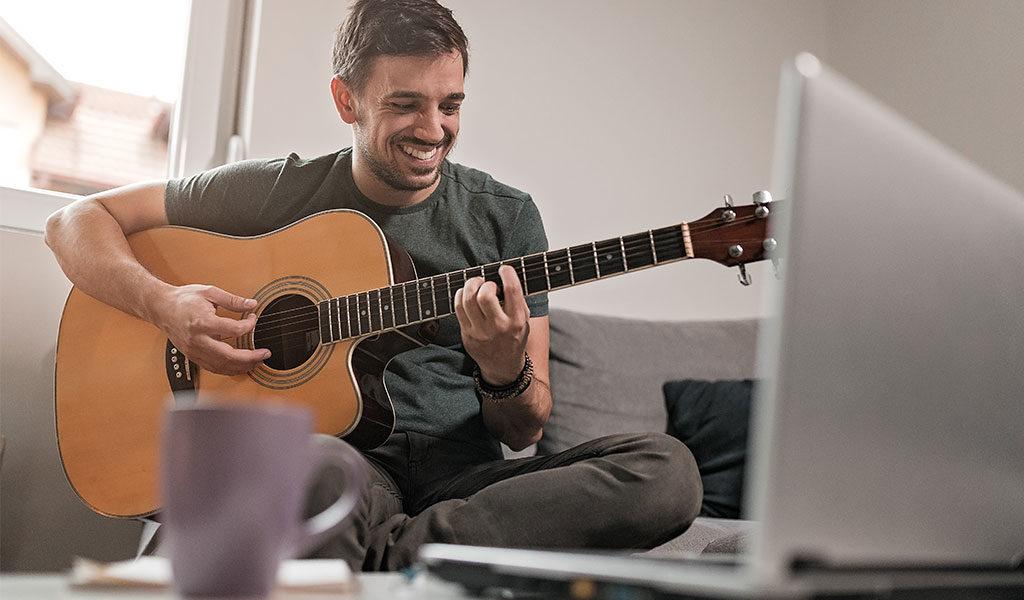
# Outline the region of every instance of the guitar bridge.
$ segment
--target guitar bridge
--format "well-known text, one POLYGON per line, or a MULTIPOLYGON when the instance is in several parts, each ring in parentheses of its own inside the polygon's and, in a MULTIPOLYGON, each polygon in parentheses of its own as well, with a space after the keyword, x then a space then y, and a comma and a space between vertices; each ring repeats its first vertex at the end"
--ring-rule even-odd
POLYGON ((169 384, 172 392, 189 391, 194 391, 195 387, 195 378, 198 373, 197 365, 191 361, 168 340, 166 347, 165 356, 165 368, 167 375, 169 384))

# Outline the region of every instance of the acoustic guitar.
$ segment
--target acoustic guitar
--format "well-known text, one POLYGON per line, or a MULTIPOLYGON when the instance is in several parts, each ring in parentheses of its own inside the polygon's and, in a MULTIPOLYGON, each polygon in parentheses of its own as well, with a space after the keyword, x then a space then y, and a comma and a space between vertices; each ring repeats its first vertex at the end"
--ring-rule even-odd
POLYGON ((159 510, 158 455, 165 408, 171 403, 219 401, 255 403, 270 401, 304 406, 313 412, 317 431, 337 435, 363 450, 381 445, 394 430, 395 414, 383 382, 384 371, 394 355, 431 342, 439 318, 452 314, 454 293, 471 277, 481 276, 500 285, 497 269, 503 263, 515 268, 526 296, 548 292, 685 259, 702 258, 741 268, 741 282, 749 283, 743 264, 764 259, 775 244, 767 229, 770 213, 779 208, 765 191, 757 193, 753 205, 735 206, 730 202, 699 220, 437 275, 417 277, 409 254, 387 239, 373 220, 353 210, 334 210, 314 215, 268 234, 241 238, 170 225, 136 233, 127 239, 138 261, 157 277, 175 286, 203 282, 258 301, 255 330, 233 342, 237 348, 270 348, 272 357, 247 374, 232 376, 200 371, 156 326, 110 307, 73 287, 62 314, 56 356, 55 414, 58 445, 65 473, 73 489, 92 510, 111 517, 144 517, 159 510))

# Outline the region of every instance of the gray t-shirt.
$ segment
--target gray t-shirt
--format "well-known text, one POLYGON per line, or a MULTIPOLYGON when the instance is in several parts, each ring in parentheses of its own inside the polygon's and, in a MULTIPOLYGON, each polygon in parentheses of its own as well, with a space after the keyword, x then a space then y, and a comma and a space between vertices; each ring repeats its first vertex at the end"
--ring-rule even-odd
MULTIPOLYGON (((169 182, 164 196, 169 223, 232 235, 247 236, 269 232, 321 211, 342 208, 359 210, 373 219, 390 238, 407 250, 415 263, 418 277, 448 272, 548 250, 540 214, 529 195, 494 180, 487 174, 445 160, 437 189, 425 200, 411 207, 395 208, 381 205, 364 196, 353 183, 351 168, 351 148, 304 161, 293 153, 284 159, 242 161, 169 182)), ((498 458, 500 447, 483 425, 479 401, 471 378, 472 364, 463 347, 456 317, 443 318, 436 344, 402 353, 391 362, 385 375, 387 388, 396 407, 396 430, 416 432, 469 443, 498 458)), ((532 317, 547 315, 547 296, 540 295, 527 298, 532 317)))

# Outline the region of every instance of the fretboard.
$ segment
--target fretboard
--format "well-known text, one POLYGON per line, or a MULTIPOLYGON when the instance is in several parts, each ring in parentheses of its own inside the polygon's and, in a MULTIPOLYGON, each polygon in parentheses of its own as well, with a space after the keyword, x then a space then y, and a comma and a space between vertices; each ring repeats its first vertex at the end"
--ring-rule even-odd
POLYGON ((692 257, 687 223, 545 252, 413 280, 399 284, 326 300, 318 304, 320 337, 323 343, 331 343, 381 332, 454 314, 454 295, 470 278, 481 277, 498 285, 500 299, 503 293, 498 270, 501 265, 509 265, 515 270, 525 295, 532 296, 692 257))

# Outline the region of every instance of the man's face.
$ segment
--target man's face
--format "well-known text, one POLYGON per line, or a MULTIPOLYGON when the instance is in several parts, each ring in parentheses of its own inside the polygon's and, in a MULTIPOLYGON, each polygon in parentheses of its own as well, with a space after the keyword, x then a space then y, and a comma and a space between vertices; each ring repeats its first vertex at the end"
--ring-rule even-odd
POLYGON ((457 51, 438 57, 381 56, 375 59, 369 78, 362 92, 356 95, 356 121, 353 129, 354 141, 360 159, 364 161, 378 180, 390 188, 400 191, 415 191, 430 188, 439 178, 441 164, 453 146, 459 130, 459 110, 464 97, 464 82, 462 56, 457 51))

